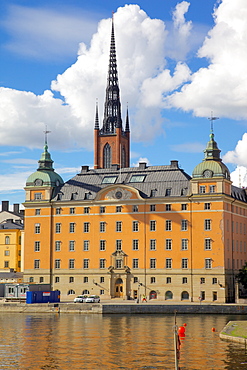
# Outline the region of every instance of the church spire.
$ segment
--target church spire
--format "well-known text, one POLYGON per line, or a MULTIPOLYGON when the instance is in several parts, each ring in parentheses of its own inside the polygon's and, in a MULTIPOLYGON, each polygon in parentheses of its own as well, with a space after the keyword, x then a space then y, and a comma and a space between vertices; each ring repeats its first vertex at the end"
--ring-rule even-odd
POLYGON ((104 112, 103 127, 101 133, 104 134, 115 133, 117 127, 122 129, 121 108, 120 97, 120 93, 118 83, 117 63, 116 56, 115 38, 114 31, 114 22, 112 16, 112 26, 110 48, 110 53, 108 73, 106 92, 105 105, 104 112))
POLYGON ((95 121, 95 125, 94 129, 97 130, 99 129, 99 123, 98 108, 98 101, 96 101, 96 108, 95 121))

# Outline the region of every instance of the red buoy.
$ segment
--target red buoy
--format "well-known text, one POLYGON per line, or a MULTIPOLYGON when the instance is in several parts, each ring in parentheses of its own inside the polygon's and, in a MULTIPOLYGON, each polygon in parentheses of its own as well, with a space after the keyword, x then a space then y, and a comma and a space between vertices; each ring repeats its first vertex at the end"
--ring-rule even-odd
POLYGON ((213 333, 214 331, 215 333, 216 329, 214 327, 211 329, 213 333))
POLYGON ((180 334, 184 334, 185 332, 185 327, 181 326, 178 328, 178 333, 180 334))
POLYGON ((188 325, 185 323, 182 325, 185 327, 188 325))

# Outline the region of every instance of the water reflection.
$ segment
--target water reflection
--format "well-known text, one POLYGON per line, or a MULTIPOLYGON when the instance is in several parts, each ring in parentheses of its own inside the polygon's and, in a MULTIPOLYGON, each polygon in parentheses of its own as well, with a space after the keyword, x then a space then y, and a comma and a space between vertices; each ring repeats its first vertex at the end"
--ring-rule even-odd
MULTIPOLYGON (((69 314, 60 315, 56 314, 29 315, 21 314, 0 314, 0 368, 5 370, 12 369, 16 370, 39 369, 43 370, 54 369, 62 370, 75 369, 135 369, 174 369, 173 332, 174 319, 172 315, 112 315, 112 316, 69 314)), ((244 317, 217 315, 178 315, 177 320, 179 325, 187 324, 185 337, 182 342, 180 366, 182 370, 220 369, 237 370, 247 369, 247 356, 243 346, 221 341, 218 334, 227 321, 236 319, 243 320, 244 317), (212 327, 216 327, 216 333, 212 332, 212 327)))

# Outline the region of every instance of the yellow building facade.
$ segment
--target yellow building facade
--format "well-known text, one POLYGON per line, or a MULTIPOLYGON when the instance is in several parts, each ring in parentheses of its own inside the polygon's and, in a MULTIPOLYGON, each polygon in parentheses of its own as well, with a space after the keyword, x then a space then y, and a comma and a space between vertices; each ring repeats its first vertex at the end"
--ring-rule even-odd
POLYGON ((62 299, 81 294, 96 294, 104 298, 140 299, 143 294, 150 299, 178 301, 233 302, 235 295, 235 275, 246 261, 247 198, 245 190, 232 185, 229 171, 220 158, 220 153, 212 131, 205 152, 204 160, 196 166, 191 177, 180 168, 174 159, 169 165, 159 166, 148 166, 141 162, 138 167, 127 167, 122 164, 128 163, 129 153, 121 150, 121 140, 113 140, 112 136, 130 137, 129 123, 128 119, 124 130, 122 126, 116 64, 114 33, 112 30, 109 70, 106 94, 105 115, 102 129, 99 128, 98 114, 96 110, 95 129, 101 144, 97 141, 95 170, 83 165, 80 173, 65 183, 53 168, 53 163, 46 143, 36 172, 30 175, 26 182, 24 263, 25 282, 50 283, 52 289, 60 289, 62 299))
POLYGON ((20 273, 21 269, 21 235, 22 231, 18 228, 14 228, 17 226, 7 222, 0 224, 0 256, 1 254, 0 263, 0 271, 4 271, 8 272, 10 269, 20 273), (1 227, 4 226, 4 228, 1 227))

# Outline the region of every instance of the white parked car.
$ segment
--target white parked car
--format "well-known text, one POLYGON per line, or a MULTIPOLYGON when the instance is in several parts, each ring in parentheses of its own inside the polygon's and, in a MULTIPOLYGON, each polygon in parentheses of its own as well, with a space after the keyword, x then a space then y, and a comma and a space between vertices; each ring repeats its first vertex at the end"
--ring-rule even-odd
POLYGON ((74 299, 74 303, 81 303, 85 302, 85 301, 88 296, 86 295, 79 295, 74 299))
POLYGON ((96 295, 91 295, 87 297, 85 301, 87 303, 99 303, 100 301, 100 297, 96 295))

